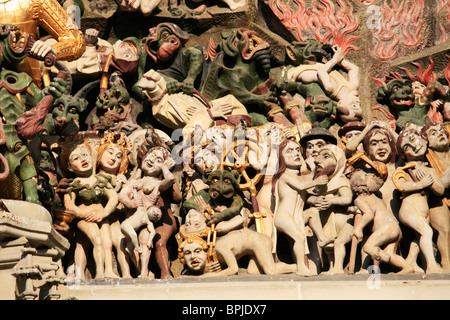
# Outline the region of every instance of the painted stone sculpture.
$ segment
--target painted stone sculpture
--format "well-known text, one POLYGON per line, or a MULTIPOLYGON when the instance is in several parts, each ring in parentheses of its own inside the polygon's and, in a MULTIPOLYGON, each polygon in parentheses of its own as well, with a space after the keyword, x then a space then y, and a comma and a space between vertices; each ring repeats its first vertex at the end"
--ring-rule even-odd
POLYGON ((141 168, 143 176, 139 179, 128 181, 122 188, 119 195, 120 200, 130 211, 127 218, 121 224, 121 231, 126 237, 128 244, 128 250, 132 255, 135 249, 141 256, 141 272, 140 277, 147 277, 148 269, 148 260, 150 257, 153 240, 156 234, 154 223, 161 219, 162 213, 160 208, 156 206, 160 193, 169 189, 176 180, 170 170, 172 169, 174 163, 171 157, 161 156, 161 153, 167 153, 167 151, 159 147, 155 147, 150 149, 142 158, 141 163, 141 168), (145 243, 139 242, 137 231, 143 226, 147 228, 148 236, 145 243), (159 179, 154 173, 158 170, 162 170, 162 179, 159 179))
POLYGON ((444 186, 435 169, 429 167, 425 164, 426 140, 421 137, 417 127, 411 126, 402 131, 399 135, 397 142, 397 149, 400 155, 405 161, 405 166, 396 170, 393 176, 393 180, 398 190, 402 192, 403 200, 399 212, 399 221, 416 231, 419 236, 419 246, 427 262, 426 273, 441 272, 441 268, 436 261, 432 249, 433 243, 432 239, 433 235, 433 230, 425 218, 430 212, 428 202, 430 193, 434 193, 438 196, 442 196, 445 190, 444 186))
POLYGON ((372 258, 373 262, 380 261, 391 264, 400 269, 399 273, 414 273, 414 267, 407 264, 406 260, 397 253, 399 239, 401 238, 401 230, 398 221, 382 200, 375 195, 387 177, 387 170, 384 164, 377 162, 377 168, 363 169, 357 169, 352 175, 350 181, 352 190, 356 195, 355 204, 362 213, 362 218, 356 223, 352 234, 356 237, 358 241, 362 241, 364 234, 363 230, 367 225, 373 221, 372 233, 365 242, 362 250, 372 258))
MULTIPOLYGON (((30 1, 22 2, 15 0, 11 0, 1 3, 0 21, 5 24, 13 24, 20 28, 23 32, 30 34, 36 40, 38 40, 38 27, 41 27, 59 41, 52 46, 56 59, 61 60, 73 60, 81 56, 85 49, 85 43, 83 35, 78 29, 75 22, 61 6, 56 0, 30 1)), ((25 59, 18 67, 18 71, 26 72, 33 80, 37 85, 41 85, 41 72, 38 61, 31 59, 25 59)), ((35 42, 35 49, 42 48, 42 41, 35 42)))
MULTIPOLYGON (((305 263, 305 255, 309 253, 307 246, 306 239, 305 224, 309 225, 319 239, 319 246, 323 247, 334 240, 334 236, 329 237, 324 234, 319 215, 319 210, 313 207, 308 209, 304 208, 307 194, 307 190, 315 186, 319 187, 328 184, 328 177, 324 175, 313 180, 311 176, 300 175, 301 158, 300 149, 300 145, 296 142, 289 140, 285 140, 280 146, 280 168, 274 176, 272 186, 272 192, 276 198, 276 205, 274 213, 274 226, 276 230, 285 234, 294 240, 293 251, 294 258, 297 266, 296 273, 305 276, 311 276, 315 274, 314 272, 309 270, 305 263)), ((273 232, 274 238, 277 232, 273 232)), ((275 242, 272 248, 276 248, 275 242)))
POLYGON ((436 81, 430 82, 424 90, 422 95, 416 98, 413 90, 411 81, 395 78, 386 83, 379 81, 380 87, 375 97, 378 103, 388 106, 389 110, 395 118, 396 127, 400 130, 405 129, 409 123, 421 126, 431 122, 431 120, 428 115, 431 104, 437 97, 446 97, 448 90, 436 81))
MULTIPOLYGON (((27 73, 18 73, 6 68, 12 68, 27 57, 27 43, 31 42, 30 36, 14 26, 2 25, 0 37, 3 49, 1 62, 3 68, 1 72, 2 86, 0 90, 2 103, 0 108, 4 118, 1 130, 4 138, 2 142, 6 147, 4 154, 10 172, 17 174, 23 184, 25 200, 36 203, 39 201, 36 182, 34 178, 37 174, 27 147, 27 139, 32 139, 43 129, 42 124, 47 113, 54 99, 60 97, 65 90, 65 81, 56 77, 45 91, 38 88, 27 73), (27 111, 27 107, 32 109, 27 111)), ((14 196, 22 198, 19 194, 14 196)))
POLYGON ((344 274, 344 260, 346 253, 345 244, 351 241, 351 233, 354 227, 350 222, 352 219, 352 214, 348 212, 346 207, 352 203, 353 195, 350 188, 349 180, 345 177, 344 172, 346 168, 344 151, 335 145, 329 144, 321 148, 315 162, 315 177, 327 176, 329 181, 325 185, 313 187, 308 190, 310 196, 306 202, 319 211, 325 235, 336 239, 328 246, 333 248, 333 253, 328 254, 330 262, 329 274, 344 274))
POLYGON ((112 261, 110 256, 110 252, 106 253, 103 244, 102 229, 109 228, 109 224, 104 221, 114 210, 118 203, 118 196, 115 190, 110 175, 96 174, 94 169, 95 165, 91 149, 87 143, 72 143, 66 145, 60 159, 62 165, 67 171, 75 176, 75 178, 68 188, 68 192, 64 197, 64 207, 78 219, 76 226, 89 238, 93 245, 93 254, 96 265, 95 278, 113 277, 117 277, 113 270, 112 261))

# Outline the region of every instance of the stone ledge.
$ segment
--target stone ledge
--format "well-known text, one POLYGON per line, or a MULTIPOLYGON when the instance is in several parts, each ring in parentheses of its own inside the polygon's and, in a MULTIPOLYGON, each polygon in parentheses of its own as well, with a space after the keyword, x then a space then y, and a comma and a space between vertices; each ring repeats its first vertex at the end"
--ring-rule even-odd
POLYGON ((322 276, 307 278, 290 275, 271 276, 259 275, 242 275, 226 277, 218 279, 209 278, 205 279, 191 278, 180 278, 169 280, 160 280, 126 279, 114 280, 110 279, 82 281, 78 284, 69 284, 69 295, 80 300, 318 300, 417 300, 450 300, 450 274, 414 275, 376 274, 378 275, 362 275, 322 276))

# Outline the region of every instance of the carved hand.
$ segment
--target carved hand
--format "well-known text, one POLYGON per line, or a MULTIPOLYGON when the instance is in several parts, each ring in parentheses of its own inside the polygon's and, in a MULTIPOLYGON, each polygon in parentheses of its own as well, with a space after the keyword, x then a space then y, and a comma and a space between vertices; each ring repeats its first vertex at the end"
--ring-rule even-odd
POLYGON ((95 46, 96 44, 98 39, 99 31, 93 28, 90 28, 86 30, 85 35, 85 42, 87 46, 95 46))

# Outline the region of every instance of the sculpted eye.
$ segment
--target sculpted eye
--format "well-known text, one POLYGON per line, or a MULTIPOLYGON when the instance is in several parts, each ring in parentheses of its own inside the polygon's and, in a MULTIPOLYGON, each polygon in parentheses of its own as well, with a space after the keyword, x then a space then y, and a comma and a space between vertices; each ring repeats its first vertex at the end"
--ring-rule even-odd
POLYGON ((223 181, 227 184, 230 184, 231 182, 231 180, 230 179, 226 179, 223 181))
POLYGON ((212 183, 216 183, 219 182, 219 179, 215 178, 213 180, 212 178, 212 183))

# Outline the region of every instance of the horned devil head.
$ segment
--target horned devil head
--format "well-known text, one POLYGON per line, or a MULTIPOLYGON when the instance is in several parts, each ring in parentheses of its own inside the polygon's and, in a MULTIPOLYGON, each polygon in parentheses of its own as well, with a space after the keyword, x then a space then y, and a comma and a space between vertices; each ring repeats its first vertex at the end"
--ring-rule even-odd
POLYGON ((229 170, 219 170, 221 169, 214 170, 208 169, 204 171, 203 178, 204 182, 209 185, 209 192, 210 196, 214 199, 227 198, 227 199, 233 197, 238 189, 239 188, 240 176, 239 172, 235 170, 227 171, 229 170))

